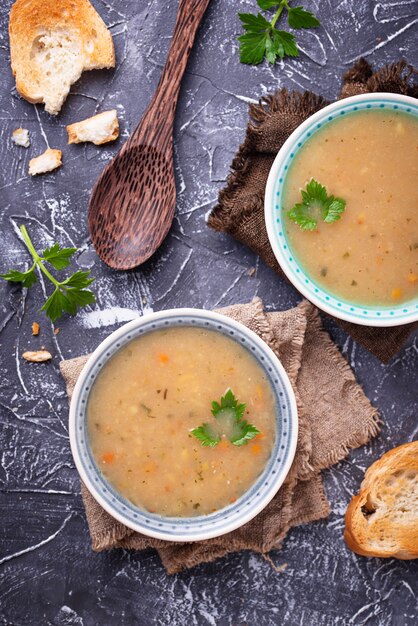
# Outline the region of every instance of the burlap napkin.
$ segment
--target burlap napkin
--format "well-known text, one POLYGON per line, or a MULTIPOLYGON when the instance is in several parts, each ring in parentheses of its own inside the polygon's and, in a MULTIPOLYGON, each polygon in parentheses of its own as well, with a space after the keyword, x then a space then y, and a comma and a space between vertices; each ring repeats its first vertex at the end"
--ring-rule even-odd
MULTIPOLYGON (((254 519, 241 528, 220 538, 200 542, 179 544, 152 539, 135 532, 115 520, 99 506, 82 484, 82 492, 93 549, 99 551, 117 547, 135 549, 156 548, 167 570, 170 574, 239 550, 250 549, 263 553, 278 547, 291 527, 326 517, 330 511, 319 472, 345 457, 350 449, 364 444, 379 431, 377 411, 371 404, 356 381, 350 368, 329 336, 323 329, 317 310, 307 301, 285 312, 265 313, 260 298, 251 303, 229 307, 219 311, 244 324, 258 334, 273 350, 280 359, 287 372, 297 397, 299 416, 299 433, 297 451, 293 465, 285 483, 270 504, 254 519)), ((88 357, 84 356, 61 362, 60 366, 70 399, 76 381, 88 357)))
MULTIPOLYGON (((270 247, 264 220, 264 194, 267 177, 276 154, 290 134, 308 117, 329 103, 323 98, 310 92, 300 93, 282 89, 273 95, 262 98, 259 105, 250 105, 250 119, 245 139, 233 161, 226 188, 220 192, 218 205, 213 209, 208 221, 209 225, 216 230, 227 232, 251 248, 282 277, 285 277, 270 247)), ((374 72, 364 59, 360 59, 345 75, 340 98, 368 92, 393 92, 418 97, 417 72, 403 61, 374 72)), ((370 328, 336 320, 345 331, 382 361, 386 362, 397 353, 413 330, 418 327, 418 323, 389 328, 370 328)))

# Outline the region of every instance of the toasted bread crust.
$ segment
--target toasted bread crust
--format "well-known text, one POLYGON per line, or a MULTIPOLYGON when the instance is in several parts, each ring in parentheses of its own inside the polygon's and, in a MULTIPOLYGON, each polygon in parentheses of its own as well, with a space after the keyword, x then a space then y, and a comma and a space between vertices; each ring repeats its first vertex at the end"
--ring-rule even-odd
POLYGON ((97 145, 101 145, 113 141, 119 137, 119 126, 116 109, 112 109, 101 113, 81 121, 71 124, 66 127, 68 134, 68 144, 87 142, 91 142, 97 145))
MULTIPOLYGON (((87 70, 114 67, 115 63, 114 47, 111 35, 102 19, 88 0, 17 0, 12 7, 10 15, 9 29, 12 71, 16 79, 16 88, 23 97, 31 103, 45 102, 46 83, 52 79, 50 75, 46 76, 46 70, 41 63, 35 64, 32 50, 41 36, 53 34, 58 37, 63 36, 70 31, 77 43, 79 58, 78 76, 74 77, 76 81, 82 71, 87 70)), ((49 111, 55 114, 59 111, 53 108, 49 111)))
POLYGON ((344 540, 350 549, 363 556, 384 558, 393 557, 404 560, 418 558, 418 440, 390 450, 374 463, 367 470, 358 495, 353 497, 346 511, 344 540))
POLYGON ((58 149, 54 149, 48 148, 45 152, 29 161, 29 174, 33 176, 49 172, 62 166, 62 151, 58 149))

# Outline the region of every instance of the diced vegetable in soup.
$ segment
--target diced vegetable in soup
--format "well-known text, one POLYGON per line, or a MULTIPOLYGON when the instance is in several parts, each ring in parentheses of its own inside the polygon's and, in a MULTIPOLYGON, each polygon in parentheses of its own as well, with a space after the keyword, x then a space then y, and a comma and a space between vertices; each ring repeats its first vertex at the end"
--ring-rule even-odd
POLYGON ((233 340, 214 331, 192 327, 182 327, 152 332, 134 340, 118 351, 103 368, 93 386, 88 403, 88 427, 91 448, 100 470, 117 491, 134 504, 149 511, 167 516, 193 516, 211 513, 234 502, 251 486, 262 472, 273 448, 276 434, 277 411, 273 389, 264 371, 249 351, 233 340))
POLYGON ((367 305, 391 306, 416 298, 418 294, 418 119, 407 113, 372 110, 351 113, 329 123, 310 138, 295 157, 285 181, 283 207, 287 211, 301 201, 301 189, 313 178, 326 187, 327 192, 345 200, 345 209, 337 221, 329 224, 318 218, 316 229, 304 230, 287 218, 286 228, 293 253, 310 277, 327 291, 350 302, 367 305))

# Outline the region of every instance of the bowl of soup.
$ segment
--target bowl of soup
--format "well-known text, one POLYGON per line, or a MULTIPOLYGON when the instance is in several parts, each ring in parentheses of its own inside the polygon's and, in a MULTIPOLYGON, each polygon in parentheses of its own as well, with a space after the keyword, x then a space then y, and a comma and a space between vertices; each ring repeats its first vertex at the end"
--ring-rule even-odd
POLYGON ((197 309, 175 309, 150 314, 126 324, 106 338, 89 358, 76 384, 70 407, 70 442, 75 463, 81 478, 96 501, 113 517, 127 526, 148 536, 173 541, 195 541, 222 535, 248 522, 269 503, 286 478, 295 454, 298 427, 295 397, 286 373, 274 352, 253 331, 224 315, 197 309))
POLYGON ((350 97, 325 107, 310 117, 295 130, 277 154, 268 178, 265 197, 265 218, 269 238, 274 254, 287 277, 302 294, 321 309, 335 317, 359 324, 373 326, 394 326, 418 320, 418 105, 417 99, 397 94, 376 93, 350 97))

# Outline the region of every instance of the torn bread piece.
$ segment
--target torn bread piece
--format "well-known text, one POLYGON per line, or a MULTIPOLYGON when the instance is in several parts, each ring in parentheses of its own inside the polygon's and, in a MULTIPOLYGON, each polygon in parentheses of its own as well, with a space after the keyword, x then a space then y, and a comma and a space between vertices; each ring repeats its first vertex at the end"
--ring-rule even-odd
POLYGON ((117 111, 114 109, 96 115, 79 122, 74 123, 66 127, 68 134, 68 144, 86 142, 91 142, 96 145, 100 145, 115 140, 119 135, 119 125, 117 115, 117 111))
POLYGON ((29 174, 32 176, 49 172, 61 166, 62 164, 62 150, 48 148, 45 152, 29 161, 29 174))
POLYGON ((22 128, 18 128, 13 131, 12 136, 12 140, 16 145, 21 146, 26 148, 30 146, 30 142, 29 133, 28 129, 22 128))
POLYGON ((12 7, 10 15, 9 28, 12 71, 16 80, 16 88, 25 99, 33 103, 44 103, 46 111, 54 115, 58 113, 70 90, 72 84, 76 82, 84 70, 88 70, 114 67, 115 63, 114 47, 111 35, 102 19, 88 0, 17 0, 12 7))
POLYGON ((35 351, 28 351, 23 353, 22 356, 25 360, 32 362, 45 362, 52 359, 52 356, 50 352, 43 348, 41 350, 35 351))
POLYGON ((370 466, 367 470, 358 495, 353 497, 346 511, 344 536, 347 546, 356 553, 365 556, 384 558, 393 557, 404 560, 418 558, 418 440, 390 450, 370 466))

